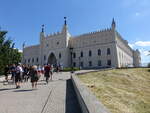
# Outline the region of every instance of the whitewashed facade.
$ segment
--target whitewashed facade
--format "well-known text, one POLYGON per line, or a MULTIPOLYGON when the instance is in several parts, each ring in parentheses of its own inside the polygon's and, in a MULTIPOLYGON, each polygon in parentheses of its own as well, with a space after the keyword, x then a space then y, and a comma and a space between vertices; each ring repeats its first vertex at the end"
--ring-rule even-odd
POLYGON ((74 37, 69 34, 66 22, 66 19, 61 32, 55 33, 51 35, 45 36, 44 32, 44 28, 42 28, 42 32, 40 34, 40 43, 41 44, 27 47, 26 46, 23 50, 23 58, 22 62, 28 65, 32 65, 36 64, 37 65, 52 64, 56 65, 60 64, 64 66, 64 67, 68 67, 75 66, 73 67, 91 68, 112 67, 125 67, 130 66, 139 67, 141 62, 140 54, 138 50, 134 50, 130 48, 127 41, 123 39, 116 29, 116 25, 114 19, 113 19, 112 23, 111 28, 99 31, 88 33, 74 37))

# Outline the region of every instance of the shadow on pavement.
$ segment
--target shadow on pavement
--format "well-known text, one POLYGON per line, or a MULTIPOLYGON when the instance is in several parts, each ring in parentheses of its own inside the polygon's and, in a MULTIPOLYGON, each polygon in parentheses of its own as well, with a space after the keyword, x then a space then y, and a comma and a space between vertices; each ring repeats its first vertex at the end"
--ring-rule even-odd
POLYGON ((4 91, 16 89, 14 88, 2 88, 4 89, 0 89, 0 91, 4 91))
POLYGON ((74 90, 73 85, 71 79, 68 79, 66 82, 66 110, 65 108, 66 112, 64 113, 82 113, 77 99, 76 94, 74 90))
POLYGON ((29 90, 16 90, 12 92, 23 92, 34 91, 31 89, 27 89, 29 90))
POLYGON ((46 85, 46 83, 37 83, 37 85, 46 85))

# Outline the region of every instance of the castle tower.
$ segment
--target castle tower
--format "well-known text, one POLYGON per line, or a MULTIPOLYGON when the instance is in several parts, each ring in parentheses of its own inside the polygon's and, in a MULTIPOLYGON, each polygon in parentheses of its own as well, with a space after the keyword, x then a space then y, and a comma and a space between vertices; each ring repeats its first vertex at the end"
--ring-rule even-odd
POLYGON ((67 20, 66 21, 67 17, 64 17, 64 23, 62 31, 62 33, 68 33, 67 20))
POLYGON ((111 26, 112 30, 115 30, 116 26, 116 22, 115 22, 114 18, 113 18, 111 26))
POLYGON ((71 36, 68 30, 67 23, 67 17, 64 17, 64 24, 62 30, 63 31, 61 31, 65 38, 66 42, 66 47, 68 47, 69 41, 69 40, 71 36))
POLYGON ((44 36, 45 38, 44 31, 44 25, 42 25, 42 31, 40 33, 40 64, 43 65, 42 59, 43 57, 43 48, 44 47, 43 40, 44 36))

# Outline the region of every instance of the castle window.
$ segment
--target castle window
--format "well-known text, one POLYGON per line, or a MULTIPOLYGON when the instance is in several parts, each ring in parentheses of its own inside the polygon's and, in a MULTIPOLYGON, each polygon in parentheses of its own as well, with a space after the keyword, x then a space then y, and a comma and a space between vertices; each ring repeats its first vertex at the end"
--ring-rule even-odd
POLYGON ((107 48, 107 55, 110 55, 111 54, 110 49, 111 48, 107 48))
POLYGON ((98 66, 101 66, 101 60, 98 60, 98 66))
POLYGON ((98 49, 98 56, 101 56, 101 51, 102 50, 98 49))
POLYGON ((73 53, 73 58, 76 58, 76 53, 73 53))
POLYGON ((90 58, 92 55, 92 51, 90 49, 89 54, 90 58))
POLYGON ((92 61, 89 61, 89 65, 91 68, 92 64, 92 61))
POLYGON ((76 62, 73 62, 73 67, 76 67, 76 62))
POLYGON ((59 59, 61 59, 61 53, 59 53, 59 59))
POLYGON ((83 52, 81 50, 80 56, 83 57, 83 52))
POLYGON ((83 62, 80 62, 80 66, 83 67, 83 62))
POLYGON ((44 55, 44 62, 46 59, 46 55, 44 55))
POLYGON ((30 63, 30 57, 28 60, 28 63, 30 63))
POLYGON ((26 64, 26 59, 24 61, 26 64))
POLYGON ((32 63, 34 63, 34 58, 32 58, 32 63))
POLYGON ((107 60, 107 65, 110 66, 111 66, 111 60, 107 60))
POLYGON ((36 59, 36 62, 38 62, 38 56, 36 59))

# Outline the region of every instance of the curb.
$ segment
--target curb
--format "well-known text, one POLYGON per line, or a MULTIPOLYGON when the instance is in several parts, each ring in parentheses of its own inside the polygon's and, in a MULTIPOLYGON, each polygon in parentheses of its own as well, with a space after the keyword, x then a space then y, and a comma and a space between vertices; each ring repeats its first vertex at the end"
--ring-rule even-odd
POLYGON ((96 98, 86 86, 82 84, 76 75, 71 75, 71 79, 73 84, 74 89, 76 93, 78 101, 80 105, 80 107, 82 111, 82 113, 111 113, 100 101, 96 98))

